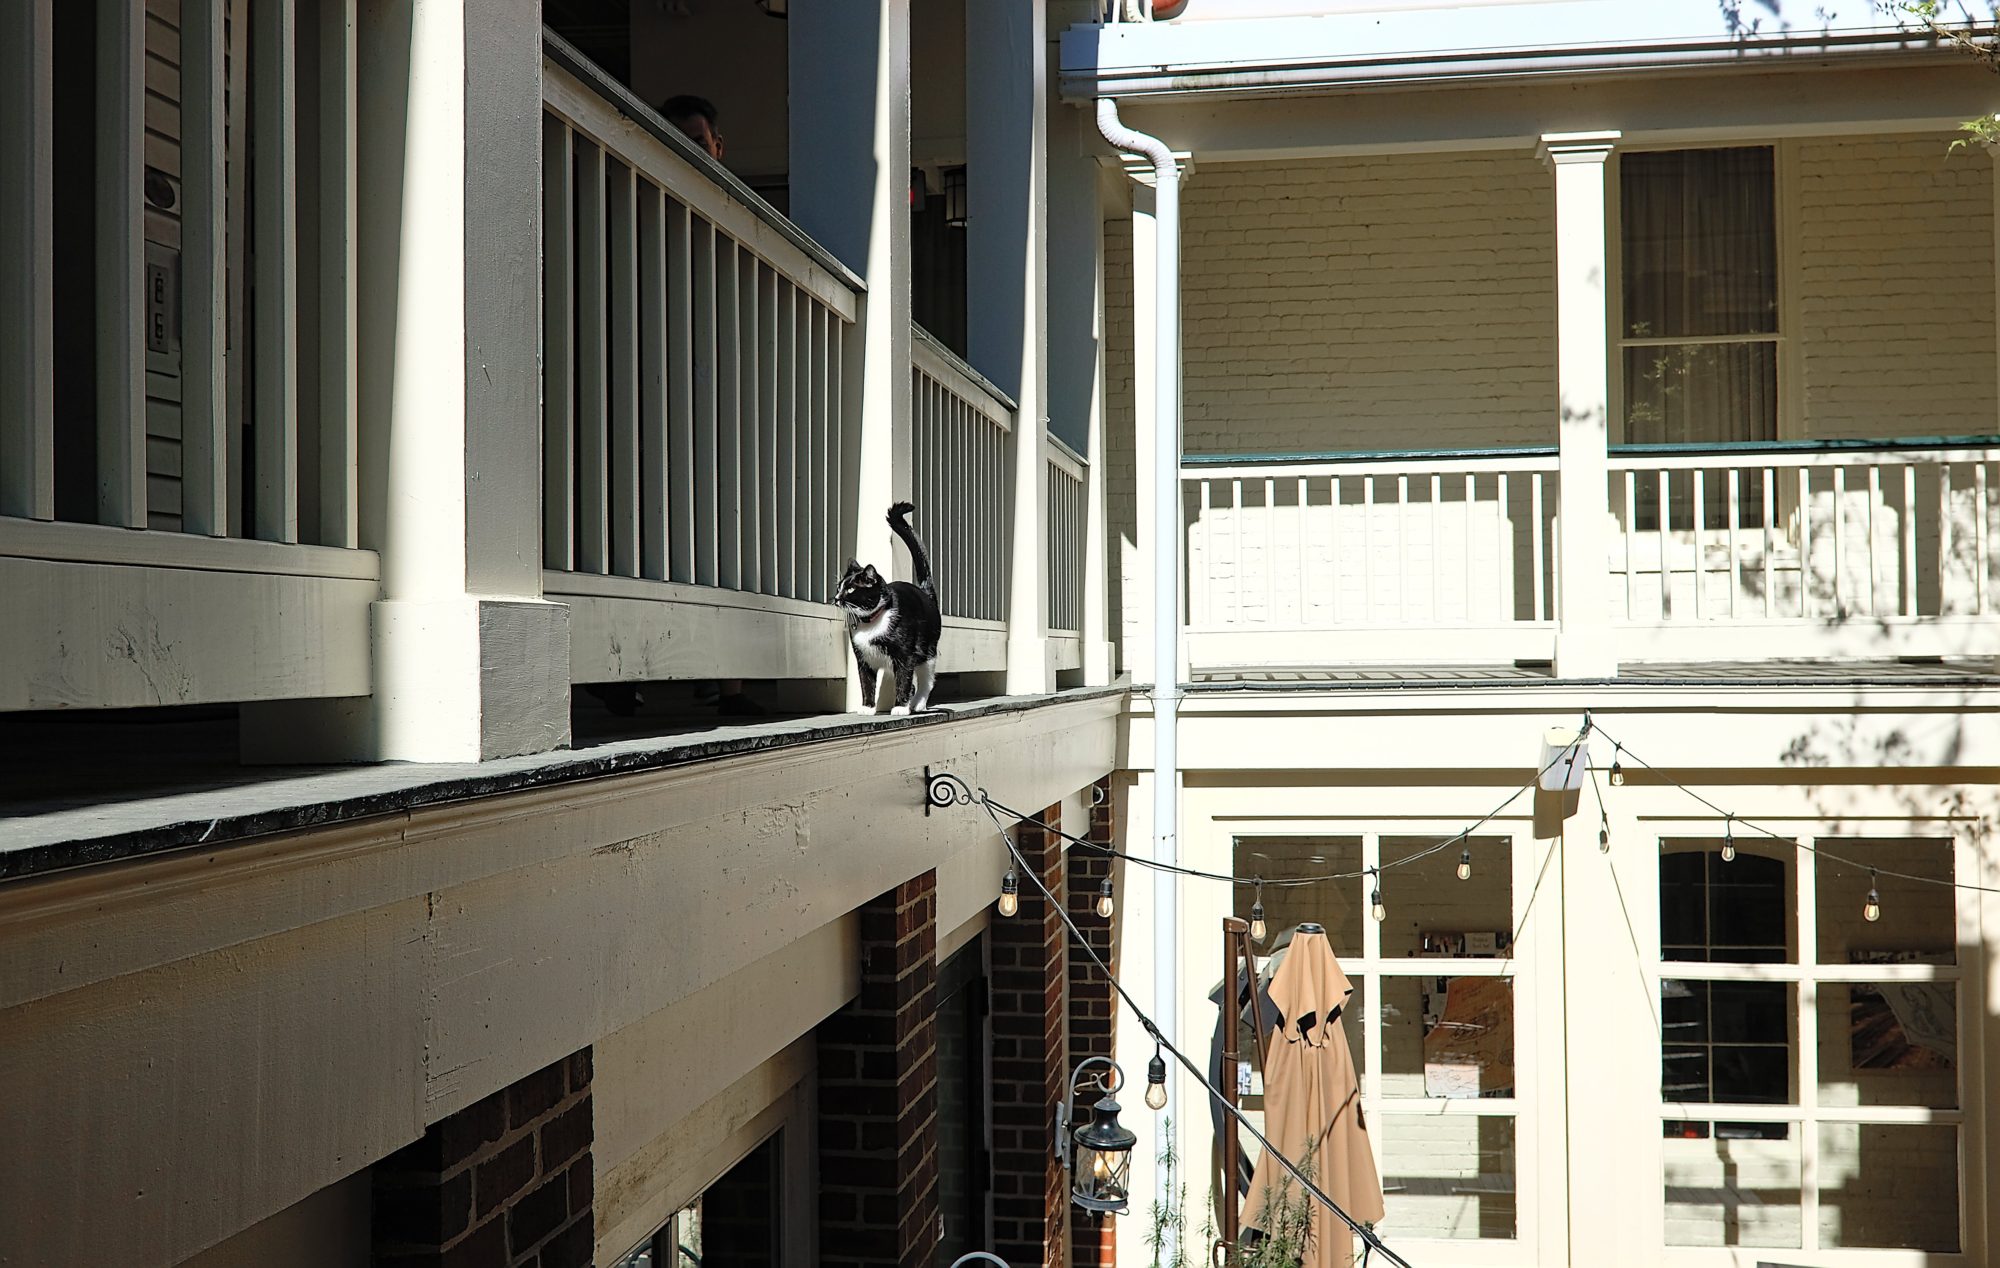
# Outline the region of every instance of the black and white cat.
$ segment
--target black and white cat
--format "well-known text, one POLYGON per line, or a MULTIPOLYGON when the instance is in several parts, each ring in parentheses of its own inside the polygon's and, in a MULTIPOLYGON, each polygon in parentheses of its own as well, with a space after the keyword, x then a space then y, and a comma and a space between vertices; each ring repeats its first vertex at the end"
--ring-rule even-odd
POLYGON ((846 614, 864 708, 879 713, 914 713, 926 709, 935 679, 935 668, 941 631, 941 613, 925 548, 904 519, 915 507, 900 501, 889 508, 886 520, 909 549, 913 563, 915 583, 885 580, 874 566, 849 560, 833 600, 846 614), (879 676, 892 673, 895 686, 894 694, 878 689, 879 676))

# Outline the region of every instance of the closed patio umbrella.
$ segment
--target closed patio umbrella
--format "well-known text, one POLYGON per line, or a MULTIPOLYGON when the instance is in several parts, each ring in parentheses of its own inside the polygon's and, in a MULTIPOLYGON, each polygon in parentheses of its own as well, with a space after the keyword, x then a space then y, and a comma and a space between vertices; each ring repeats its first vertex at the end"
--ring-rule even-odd
MULTIPOLYGON (((1271 1035, 1265 1069, 1265 1133, 1274 1149, 1310 1172, 1315 1184, 1359 1222, 1378 1222, 1384 1214, 1382 1190, 1361 1109, 1358 1079, 1339 1016, 1352 989, 1321 930, 1301 925, 1270 985, 1269 996, 1280 1015, 1271 1035)), ((1259 1159, 1243 1218, 1244 1227, 1272 1231, 1281 1203, 1297 1206, 1303 1191, 1268 1152, 1259 1159)), ((1344 1268, 1352 1263, 1352 1237, 1343 1222, 1315 1199, 1311 1202, 1305 1268, 1344 1268)))

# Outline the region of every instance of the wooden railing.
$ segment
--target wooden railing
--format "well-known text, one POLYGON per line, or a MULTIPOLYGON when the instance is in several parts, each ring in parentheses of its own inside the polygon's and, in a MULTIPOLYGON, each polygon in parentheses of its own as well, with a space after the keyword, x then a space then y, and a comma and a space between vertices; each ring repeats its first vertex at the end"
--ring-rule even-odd
POLYGON ((1082 626, 1085 583, 1084 571, 1086 520, 1086 461, 1052 434, 1048 438, 1046 505, 1047 525, 1048 626, 1053 631, 1077 632, 1082 626))
POLYGON ((928 334, 912 329, 912 414, 913 496, 938 579, 941 603, 945 616, 1000 623, 1007 615, 1012 514, 1011 435, 1014 424, 1014 403, 928 334))
POLYGON ((1553 628, 1554 532, 1558 484, 1553 450, 1467 454, 1362 455, 1340 460, 1189 460, 1183 482, 1187 534, 1186 606, 1192 663, 1239 666, 1409 660, 1472 662, 1548 656, 1553 628))
POLYGON ((848 453, 852 438, 843 373, 862 286, 852 274, 587 61, 552 39, 544 71, 544 590, 572 603, 572 661, 575 680, 709 676, 841 676, 829 598, 852 518, 848 453), (670 623, 647 601, 681 604, 682 614, 670 623))
POLYGON ((1608 513, 1599 524, 1564 517, 1554 450, 1259 460, 1191 458, 1183 476, 1188 549, 1186 601, 1191 663, 1198 668, 1379 662, 1485 664, 1548 659, 1558 622, 1558 551, 1605 561, 1607 608, 1601 620, 1619 663, 1990 655, 2000 611, 2000 444, 1974 441, 1823 442, 1745 446, 1618 448, 1609 452, 1608 513))
POLYGON ((0 584, 16 597, 12 619, 0 623, 0 708, 127 705, 359 695, 370 690, 367 614, 379 565, 358 543, 354 2, 189 0, 100 5, 89 43, 57 37, 58 26, 88 21, 89 6, 26 1, 8 6, 0 45, 0 263, 0 584), (55 146, 57 80, 88 93, 93 132, 84 148, 55 146), (83 223, 55 226, 63 207, 91 209, 83 223))
POLYGON ((1827 443, 1693 450, 1683 447, 1612 450, 1609 493, 1614 535, 1607 552, 1619 641, 1628 656, 1699 656, 1704 648, 1768 649, 1773 655, 1887 655, 1984 653, 1991 640, 1966 624, 2000 612, 2000 447, 1974 442, 1827 443), (1759 626, 1766 642, 1745 643, 1759 626))

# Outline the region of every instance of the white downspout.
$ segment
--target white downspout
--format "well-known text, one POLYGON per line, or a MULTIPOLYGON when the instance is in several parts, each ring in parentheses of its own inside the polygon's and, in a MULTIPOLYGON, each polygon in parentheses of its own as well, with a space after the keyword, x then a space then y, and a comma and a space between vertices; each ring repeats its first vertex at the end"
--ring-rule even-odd
MULTIPOLYGON (((1178 791, 1179 769, 1177 752, 1179 593, 1182 554, 1180 468, 1182 450, 1180 396, 1179 168, 1169 148, 1159 139, 1123 127, 1115 100, 1101 97, 1096 103, 1099 133, 1114 147, 1146 156, 1153 163, 1156 226, 1155 283, 1154 497, 1153 726, 1154 762, 1153 859, 1168 864, 1177 863, 1178 791)), ((1178 1045, 1178 876, 1159 869, 1154 876, 1154 1019, 1161 1033, 1178 1045)), ((1155 1186, 1162 1209, 1171 1207, 1162 1172, 1155 1186)))

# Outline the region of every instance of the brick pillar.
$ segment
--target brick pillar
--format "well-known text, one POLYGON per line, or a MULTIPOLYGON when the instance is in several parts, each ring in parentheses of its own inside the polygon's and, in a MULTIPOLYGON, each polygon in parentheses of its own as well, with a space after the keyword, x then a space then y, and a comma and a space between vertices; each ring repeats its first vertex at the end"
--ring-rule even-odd
MULTIPOLYGON (((1091 1056, 1113 1056, 1117 997, 1104 975, 1073 939, 1067 944, 1069 981, 1069 1069, 1091 1056)), ((1114 915, 1109 921, 1098 916, 1095 909, 1103 879, 1113 876, 1114 859, 1079 849, 1068 852, 1066 905, 1070 915, 1099 959, 1115 969, 1116 923, 1127 897, 1122 887, 1114 895, 1114 915)), ((1071 1268, 1107 1268, 1115 1262, 1114 1217, 1072 1210, 1071 1268)), ((1109 778, 1092 787, 1088 841, 1107 846, 1115 844, 1109 778)))
MULTIPOLYGON (((1066 1262, 1067 1179, 1053 1151, 1054 1114, 1066 1086, 1064 1022, 1067 934, 1057 909, 1026 876, 1022 876, 1018 914, 1012 918, 995 917, 992 924, 993 1170, 995 1252, 1013 1264, 1058 1268, 1066 1262)), ((1023 823, 1015 837, 1029 868, 1060 903, 1065 891, 1062 839, 1035 823, 1023 823)), ((1060 806, 1051 806, 1040 816, 1043 824, 1060 829, 1060 806)))
POLYGON ((585 1048, 432 1125, 422 1138, 375 1164, 371 1170, 373 1263, 379 1268, 589 1268, 594 1247, 592 1147, 591 1049, 585 1048))
POLYGON ((862 980, 858 998, 817 1027, 819 1084, 820 1242, 821 1264, 931 1268, 938 1236, 936 1085, 936 876, 928 870, 861 908, 862 980))

